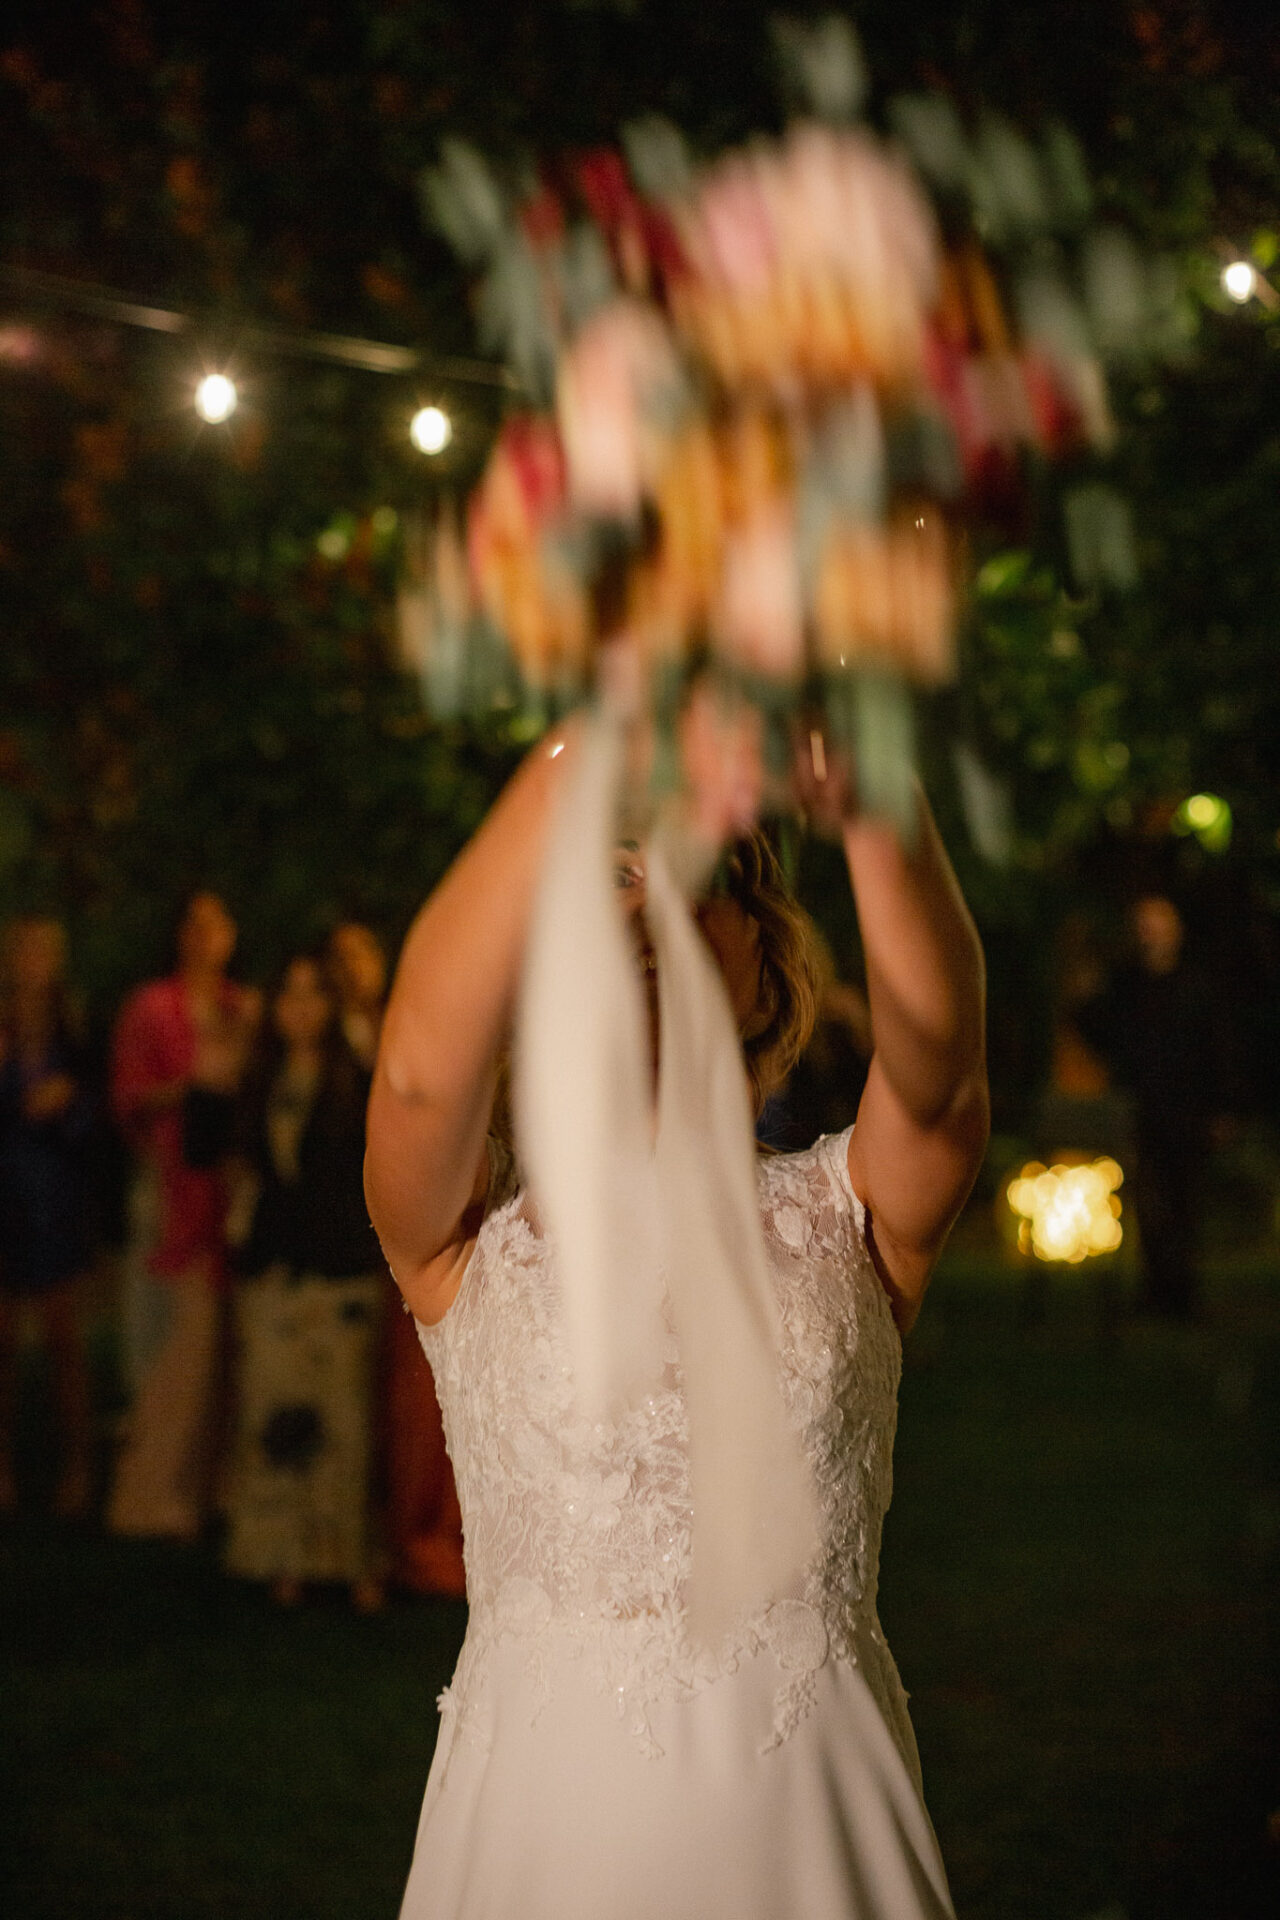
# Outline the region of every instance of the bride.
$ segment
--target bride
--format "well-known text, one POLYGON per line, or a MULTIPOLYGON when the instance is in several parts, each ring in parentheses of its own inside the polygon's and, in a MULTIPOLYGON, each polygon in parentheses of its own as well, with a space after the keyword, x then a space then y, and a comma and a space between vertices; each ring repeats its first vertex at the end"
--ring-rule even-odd
MULTIPOLYGON (((797 785, 806 813, 842 835, 865 951, 875 1050, 855 1127, 802 1153, 758 1157, 756 1190, 776 1320, 781 1403, 817 1494, 817 1544, 797 1584, 710 1644, 690 1630, 691 1498, 685 1364, 671 1323, 653 1391, 612 1418, 595 1421, 576 1393, 563 1305, 539 1211, 500 1140, 494 1112, 548 840, 584 743, 575 725, 530 755, 416 920, 404 949, 384 1025, 370 1108, 366 1184, 371 1213, 435 1374, 465 1520, 470 1625, 441 1719, 402 1920, 793 1920, 920 1920, 953 1912, 925 1803, 904 1691, 875 1615, 880 1531, 889 1496, 902 1337, 918 1313, 931 1268, 975 1175, 987 1138, 983 965, 978 940, 922 794, 913 835, 859 814, 834 756, 816 746, 797 785)), ((694 912, 725 982, 758 1105, 804 1042, 808 997, 795 911, 753 822, 759 782, 755 758, 705 724, 685 736, 700 831, 728 845, 720 886, 694 912)), ((620 863, 620 896, 648 982, 655 974, 640 856, 620 863)), ((655 1020, 657 1078, 678 1071, 655 1020)))

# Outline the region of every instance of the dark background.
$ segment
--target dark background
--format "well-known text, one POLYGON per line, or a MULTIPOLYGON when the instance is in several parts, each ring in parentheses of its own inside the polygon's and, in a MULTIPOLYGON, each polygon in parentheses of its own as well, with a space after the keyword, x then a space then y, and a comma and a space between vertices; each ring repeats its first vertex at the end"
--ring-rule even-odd
MULTIPOLYGON (((220 886, 243 924, 242 964, 258 976, 342 912, 369 917, 392 941, 492 795, 518 744, 502 715, 465 728, 433 726, 388 640, 399 544, 384 515, 466 486, 502 404, 497 390, 428 376, 388 377, 242 344, 251 326, 341 332, 443 354, 475 352, 465 279, 420 214, 418 181, 445 134, 464 133, 499 158, 555 162, 651 107, 671 113, 703 150, 779 121, 782 101, 763 8, 750 4, 423 4, 152 6, 129 0, 104 7, 9 7, 0 36, 0 265, 105 285, 200 322, 177 338, 70 311, 65 300, 0 282, 0 434, 7 482, 0 497, 0 909, 41 903, 69 916, 81 978, 101 1025, 123 986, 160 963, 178 897, 193 883, 220 886), (244 404, 225 430, 201 429, 189 403, 197 372, 227 362, 239 375, 244 404), (455 445, 433 466, 411 450, 404 424, 421 399, 441 398, 456 419, 455 445), (325 531, 340 535, 338 560, 316 549, 325 531)), ((1128 365, 1112 381, 1124 437, 1112 473, 1132 502, 1143 583, 1129 596, 1072 595, 1051 499, 1020 574, 974 605, 960 687, 924 715, 928 779, 990 952, 997 1116, 1016 1130, 1044 1073, 1056 925, 1083 909, 1108 941, 1135 886, 1172 885, 1231 1006, 1247 1071, 1239 1100, 1274 1113, 1280 1081, 1280 684, 1274 628, 1280 573, 1273 522, 1280 453, 1280 311, 1224 301, 1217 270, 1231 252, 1271 261, 1280 231, 1279 50, 1265 11, 1224 4, 873 4, 856 13, 873 78, 872 117, 899 91, 943 89, 970 120, 992 107, 1034 132, 1061 116, 1085 142, 1101 218, 1177 261, 1188 290, 1195 339, 1175 363, 1128 365), (1012 858, 993 868, 969 845, 949 752, 964 736, 1013 797, 1012 858), (1232 846, 1216 856, 1168 830, 1176 806, 1200 788, 1222 795, 1234 811, 1232 846)), ((813 853, 805 888, 846 966, 855 962, 842 881, 813 853)))
MULTIPOLYGON (((991 107, 1033 131, 1060 115, 1084 141, 1102 217, 1179 262, 1196 323, 1181 359, 1121 370, 1113 388, 1124 437, 1112 471, 1132 503, 1142 580, 1133 594, 1089 599, 1071 589, 1053 508, 1002 555, 966 626, 962 683, 922 712, 924 769, 989 953, 997 1130, 991 1168, 908 1351, 895 1505, 886 1542, 884 1621, 912 1691, 930 1798, 962 1915, 974 1920, 1247 1920, 1276 1911, 1275 1573, 1280 1527, 1274 1123, 1280 1116, 1280 550, 1280 310, 1223 300, 1218 268, 1237 251, 1270 267, 1280 243, 1280 46, 1268 10, 1196 0, 867 3, 855 14, 873 75, 872 119, 898 91, 941 88, 970 119, 991 107), (1204 1326, 1116 1322, 1132 1274, 1054 1276, 1040 1315, 987 1210, 997 1181, 1035 1141, 1065 921, 1082 918, 1105 960, 1120 951, 1126 901, 1152 884, 1173 889, 1223 1007, 1239 1132, 1216 1160, 1204 1326), (971 842, 950 754, 957 736, 971 742, 1013 802, 1009 858, 992 865, 971 842), (1218 852, 1171 830, 1178 805, 1201 789, 1229 802, 1234 833, 1218 852)), ((390 612, 400 555, 391 522, 473 476, 501 409, 497 390, 440 375, 383 376, 247 343, 251 329, 325 330, 447 355, 476 352, 465 279, 421 219, 418 178, 451 132, 512 163, 608 140, 637 111, 668 111, 704 151, 780 120, 765 8, 739 1, 473 4, 11 5, 0 22, 0 322, 0 915, 34 907, 66 916, 79 986, 101 1037, 125 988, 163 965, 176 906, 193 884, 221 888, 242 925, 241 968, 256 979, 346 913, 369 919, 392 944, 522 748, 510 714, 441 726, 396 661, 390 612), (198 322, 182 336, 122 325, 12 271, 91 283, 198 322), (225 431, 200 428, 189 401, 201 367, 231 363, 244 401, 225 431), (411 451, 404 426, 423 399, 448 405, 457 438, 434 467, 411 451)), ((361 1622, 335 1597, 287 1619, 221 1577, 212 1553, 140 1548, 35 1515, 0 1535, 6 1912, 122 1920, 232 1913, 304 1920, 394 1912, 461 1614, 445 1603, 401 1604, 361 1622)), ((858 965, 847 887, 830 852, 806 848, 800 879, 847 972, 858 965)), ((38 1490, 44 1414, 38 1368, 27 1401, 24 1473, 38 1490)), ((103 1403, 114 1393, 105 1314, 97 1354, 103 1403)))

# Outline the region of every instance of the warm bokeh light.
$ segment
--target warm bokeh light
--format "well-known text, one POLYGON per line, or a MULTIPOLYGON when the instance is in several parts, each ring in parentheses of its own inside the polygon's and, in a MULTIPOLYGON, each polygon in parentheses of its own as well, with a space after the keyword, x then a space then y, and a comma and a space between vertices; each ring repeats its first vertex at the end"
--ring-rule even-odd
POLYGON ((211 424, 218 424, 228 419, 238 406, 238 393, 234 383, 226 374, 212 373, 201 379, 195 391, 194 402, 196 410, 203 420, 211 424))
POLYGON ((1124 1176, 1120 1165, 1107 1155, 1080 1165, 1029 1163, 1009 1181, 1006 1191, 1009 1207, 1020 1218, 1018 1241, 1019 1249, 1045 1261, 1078 1264, 1091 1256, 1114 1252, 1122 1242, 1120 1189, 1124 1176))
POLYGON ((349 532, 343 527, 335 525, 325 529, 317 536, 316 545, 318 551, 324 559, 336 564, 345 558, 351 546, 351 538, 349 532))
POLYGON ((415 447, 425 455, 433 456, 442 452, 451 441, 453 432, 452 425, 448 415, 438 406, 430 405, 422 408, 414 415, 410 425, 410 437, 415 447))
POLYGON ((1247 302, 1257 289, 1257 272, 1251 263, 1239 258, 1225 266, 1221 275, 1221 283, 1229 298, 1240 304, 1247 302))
POLYGON ((20 324, 10 324, 0 327, 0 359, 16 365, 25 365, 33 363, 39 359, 41 350, 40 338, 31 327, 20 324))

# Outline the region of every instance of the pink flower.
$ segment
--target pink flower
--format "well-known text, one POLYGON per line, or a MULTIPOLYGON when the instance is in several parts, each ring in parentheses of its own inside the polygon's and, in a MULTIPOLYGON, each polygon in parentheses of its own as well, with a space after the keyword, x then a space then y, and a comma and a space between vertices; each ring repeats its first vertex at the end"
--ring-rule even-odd
POLYGON ((826 128, 805 124, 793 130, 771 171, 771 189, 784 255, 806 274, 833 267, 848 246, 849 200, 846 170, 840 166, 840 152, 836 137, 826 128))
POLYGON ((738 293, 760 292, 767 286, 775 268, 777 248, 763 172, 766 162, 751 155, 730 157, 714 168, 705 180, 695 208, 688 237, 693 266, 706 278, 738 293))
POLYGON ((569 491, 575 505, 591 515, 632 519, 638 513, 643 496, 655 485, 681 375, 673 344, 664 322, 652 308, 631 299, 618 299, 599 312, 582 331, 561 359, 557 382, 557 413, 567 462, 569 491))
POLYGON ((732 531, 726 541, 720 589, 713 615, 713 629, 722 648, 743 668, 783 679, 799 671, 803 661, 803 603, 791 509, 780 502, 759 509, 749 520, 732 531))

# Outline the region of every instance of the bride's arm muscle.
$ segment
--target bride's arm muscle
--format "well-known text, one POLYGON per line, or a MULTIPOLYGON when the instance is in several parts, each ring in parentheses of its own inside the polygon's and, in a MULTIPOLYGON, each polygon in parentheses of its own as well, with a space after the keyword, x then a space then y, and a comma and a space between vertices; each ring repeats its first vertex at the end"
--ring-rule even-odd
POLYGON ((870 1215, 873 1254, 903 1331, 915 1317, 934 1261, 977 1175, 990 1128, 985 1052, 985 970, 980 944, 922 791, 917 791, 918 829, 909 851, 889 824, 860 816, 844 824, 843 835, 864 944, 874 1052, 849 1151, 850 1180, 870 1215))
POLYGON ((393 1271, 411 1307, 424 1321, 439 1317, 475 1229, 487 1182, 486 1136, 491 1116, 498 1055, 508 1032, 547 825, 573 741, 561 738, 531 753, 419 914, 403 947, 383 1026, 369 1106, 364 1186, 370 1213, 393 1271))

